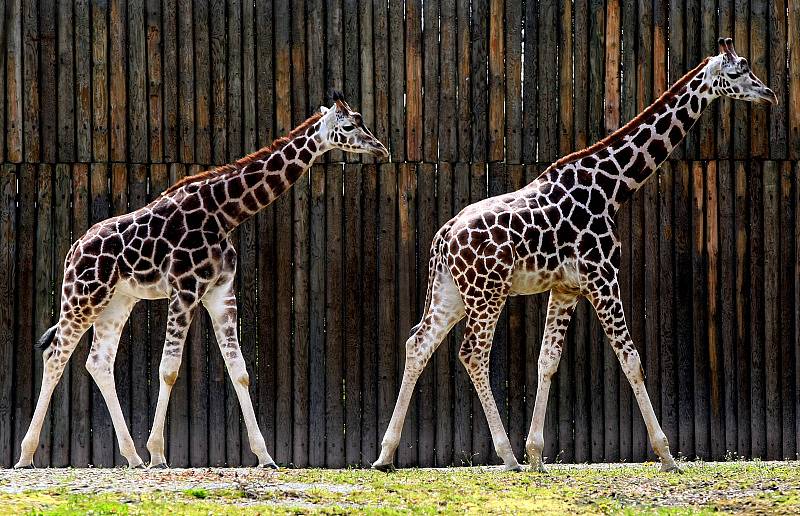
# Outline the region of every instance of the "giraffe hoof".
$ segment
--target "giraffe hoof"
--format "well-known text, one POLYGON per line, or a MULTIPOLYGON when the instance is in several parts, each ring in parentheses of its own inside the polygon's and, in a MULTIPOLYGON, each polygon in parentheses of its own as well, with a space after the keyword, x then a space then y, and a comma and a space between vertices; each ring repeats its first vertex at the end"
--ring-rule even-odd
POLYGON ((165 463, 160 463, 158 464, 151 464, 149 467, 149 469, 168 469, 168 465, 165 463))
POLYGON ((673 462, 672 464, 662 464, 661 468, 661 472, 665 472, 677 474, 681 474, 685 471, 679 467, 678 466, 678 465, 673 462))
POLYGON ((390 463, 386 464, 375 464, 371 465, 372 469, 386 473, 390 473, 396 471, 396 469, 393 464, 394 463, 390 463))
POLYGON ((143 462, 135 466, 132 466, 129 468, 134 469, 147 469, 147 467, 143 462))
POLYGON ((259 468, 268 469, 278 470, 279 469, 278 465, 274 462, 269 462, 271 463, 263 464, 259 464, 258 466, 259 468))
POLYGON ((531 472, 540 473, 547 473, 547 471, 542 462, 538 462, 538 463, 530 465, 530 470, 531 472))
POLYGON ((24 465, 20 465, 18 464, 14 466, 14 469, 35 469, 33 463, 29 463, 31 464, 24 465))
POLYGON ((515 464, 513 465, 506 465, 504 466, 502 471, 507 472, 522 472, 523 470, 522 466, 519 464, 515 464))

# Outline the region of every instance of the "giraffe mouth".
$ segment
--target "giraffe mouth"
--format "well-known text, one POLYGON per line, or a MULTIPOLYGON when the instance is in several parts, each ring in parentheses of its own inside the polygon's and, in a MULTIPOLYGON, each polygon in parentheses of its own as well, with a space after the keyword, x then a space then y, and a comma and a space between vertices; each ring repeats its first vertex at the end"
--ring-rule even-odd
POLYGON ((763 104, 778 105, 778 99, 776 95, 770 88, 765 88, 758 93, 758 97, 755 102, 759 104, 763 104))
POLYGON ((378 143, 377 145, 373 145, 371 151, 370 149, 370 154, 375 157, 382 158, 388 158, 389 154, 388 150, 382 144, 378 143))

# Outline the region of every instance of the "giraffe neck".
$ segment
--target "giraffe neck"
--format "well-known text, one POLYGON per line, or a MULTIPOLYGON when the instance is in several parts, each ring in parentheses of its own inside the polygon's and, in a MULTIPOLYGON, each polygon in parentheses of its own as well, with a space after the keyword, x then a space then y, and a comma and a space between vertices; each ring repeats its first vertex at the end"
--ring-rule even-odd
POLYGON ((705 70, 708 60, 706 60, 679 80, 656 101, 628 124, 594 146, 559 161, 563 166, 555 166, 549 174, 549 178, 557 180, 561 169, 573 162, 576 169, 578 182, 591 183, 603 192, 605 199, 605 211, 614 216, 620 206, 634 194, 682 141, 690 129, 716 95, 705 70))
POLYGON ((273 144, 274 150, 264 149, 231 165, 226 166, 228 170, 204 182, 197 187, 198 192, 204 201, 203 205, 210 214, 215 215, 219 229, 226 234, 270 204, 289 189, 297 181, 301 178, 319 156, 329 149, 321 132, 324 131, 322 122, 317 120, 301 130, 295 130, 288 137, 273 144))

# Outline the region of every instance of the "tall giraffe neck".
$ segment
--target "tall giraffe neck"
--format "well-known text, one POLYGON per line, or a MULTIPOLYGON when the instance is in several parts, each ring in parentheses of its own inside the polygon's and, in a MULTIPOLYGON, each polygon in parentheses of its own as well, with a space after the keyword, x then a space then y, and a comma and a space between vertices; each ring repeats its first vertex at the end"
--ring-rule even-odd
POLYGON ((328 148, 321 134, 321 121, 310 121, 306 127, 301 126, 284 139, 276 141, 270 148, 266 148, 210 174, 206 180, 195 183, 185 185, 186 195, 176 198, 179 204, 193 203, 191 197, 196 192, 203 201, 203 206, 210 215, 215 215, 220 230, 227 233, 263 209, 288 190, 328 148))
POLYGON ((681 142, 707 106, 716 97, 705 73, 706 60, 679 80, 655 102, 625 126, 592 147, 561 159, 543 175, 552 181, 557 181, 563 168, 572 164, 578 169, 577 180, 592 183, 602 190, 607 201, 606 211, 613 216, 622 204, 628 200, 647 180, 681 142))

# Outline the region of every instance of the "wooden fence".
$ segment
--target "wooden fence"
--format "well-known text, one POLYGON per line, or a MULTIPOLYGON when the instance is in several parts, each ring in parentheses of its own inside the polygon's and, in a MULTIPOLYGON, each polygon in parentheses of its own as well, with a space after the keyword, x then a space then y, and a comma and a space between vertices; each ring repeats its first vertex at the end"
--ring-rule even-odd
MULTIPOLYGON (((406 336, 424 304, 428 244, 439 225, 470 202, 524 185, 559 156, 592 143, 631 118, 715 48, 717 35, 729 35, 781 101, 772 108, 724 100, 715 102, 669 161, 618 216, 623 246, 623 291, 631 331, 642 355, 650 395, 674 451, 689 458, 795 458, 800 450, 800 87, 800 2, 752 0, 681 1, 583 0, 562 3, 503 0, 356 1, 0 0, 0 208, 0 466, 14 464, 38 394, 42 364, 31 344, 56 318, 63 260, 68 246, 94 222, 142 206, 178 178, 242 156, 286 132, 325 102, 328 87, 339 87, 392 152, 391 164, 334 153, 277 202, 238 230, 241 342, 252 377, 251 391, 268 447, 279 463, 335 467, 374 461, 399 388, 406 336)), ((550 461, 637 461, 653 457, 634 398, 588 304, 581 302, 552 391, 545 429, 546 453, 550 461)), ((236 400, 204 313, 193 327, 169 410, 168 457, 172 466, 253 464, 236 400)), ((455 352, 461 330, 456 328, 420 379, 398 453, 399 465, 429 465, 496 462, 482 409, 455 352)), ((35 462, 41 466, 122 464, 107 409, 83 366, 90 336, 85 336, 56 391, 35 462)), ((511 299, 498 328, 492 355, 492 386, 514 448, 520 458, 532 408, 547 295, 511 299)), ((142 455, 158 391, 157 370, 165 329, 165 302, 138 304, 120 346, 115 375, 123 411, 142 455)))

